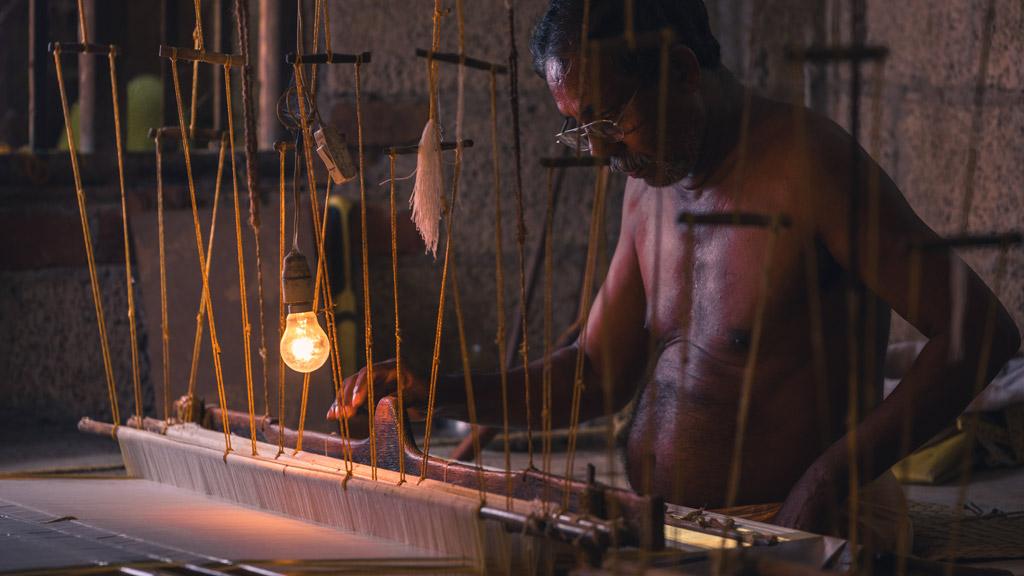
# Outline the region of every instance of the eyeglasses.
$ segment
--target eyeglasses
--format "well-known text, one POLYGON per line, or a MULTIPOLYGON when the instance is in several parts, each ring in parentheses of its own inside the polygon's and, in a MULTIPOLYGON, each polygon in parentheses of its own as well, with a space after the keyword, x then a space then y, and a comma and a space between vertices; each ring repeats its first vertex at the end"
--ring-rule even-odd
POLYGON ((570 117, 565 118, 562 127, 555 137, 558 142, 580 152, 591 152, 593 148, 591 140, 593 136, 608 143, 617 143, 622 141, 627 133, 619 123, 638 92, 634 92, 624 105, 615 120, 601 119, 578 126, 571 126, 577 121, 570 117))

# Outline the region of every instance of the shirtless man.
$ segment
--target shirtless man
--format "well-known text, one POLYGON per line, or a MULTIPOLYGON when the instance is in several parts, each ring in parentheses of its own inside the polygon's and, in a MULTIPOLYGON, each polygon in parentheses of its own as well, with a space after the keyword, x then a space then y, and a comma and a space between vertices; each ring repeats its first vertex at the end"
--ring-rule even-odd
MULTIPOLYGON (((562 138, 572 144, 583 132, 593 154, 610 157, 612 169, 628 174, 619 239, 606 278, 589 315, 584 338, 553 353, 553 412, 555 426, 567 426, 576 354, 584 346, 585 376, 581 420, 605 414, 603 385, 611 384, 616 410, 637 399, 625 450, 629 480, 636 490, 645 490, 643 464, 655 460, 650 489, 672 502, 715 508, 726 504, 744 365, 747 361, 769 235, 768 229, 724 226, 679 226, 678 213, 743 212, 789 215, 793 226, 779 232, 771 260, 761 343, 752 384, 736 504, 781 502, 776 523, 818 532, 831 532, 830 515, 849 491, 851 453, 847 426, 851 323, 847 300, 851 252, 848 211, 851 193, 867 199, 871 173, 878 170, 877 243, 869 242, 867 210, 858 220, 859 264, 866 292, 876 297, 875 331, 856 343, 875 352, 875 372, 861 379, 859 422, 854 429, 859 485, 868 484, 958 416, 973 396, 991 292, 970 269, 965 273, 963 334, 951 334, 950 269, 961 261, 947 250, 929 251, 922 258, 921 278, 925 279, 913 323, 930 341, 894 392, 881 402, 881 374, 891 309, 906 318, 913 303, 907 285, 914 244, 938 238, 915 214, 895 185, 863 150, 853 162, 851 136, 827 118, 749 93, 719 62, 719 50, 701 0, 635 0, 635 28, 640 35, 670 26, 676 34, 669 50, 665 161, 657 163, 659 50, 607 50, 587 64, 600 66, 599 84, 581 95, 578 50, 583 0, 554 0, 533 34, 532 53, 562 115, 583 129, 562 138), (816 370, 810 301, 816 295, 821 317, 824 375, 816 370), (741 121, 745 101, 750 104, 745 164, 740 175, 741 121), (817 263, 816 288, 808 289, 808 257, 817 263), (871 273, 869 247, 877 245, 877 274, 871 273), (901 439, 907 421, 911 424, 909 445, 901 439), (860 164, 861 178, 851 178, 853 164, 860 164), (804 130, 794 121, 802 113, 804 130)), ((987 381, 1020 346, 1019 331, 1003 307, 996 305, 991 349, 984 374, 987 381)), ((623 1, 591 0, 590 36, 596 39, 621 36, 623 1)), ((497 374, 474 374, 480 423, 500 424, 502 416, 497 374)), ((465 420, 463 377, 451 374, 438 383, 437 414, 465 420)), ((366 383, 362 372, 344 382, 340 403, 349 414, 365 403, 366 383)), ((509 374, 512 422, 525 426, 522 368, 509 374)), ((374 371, 378 397, 395 389, 394 364, 384 363, 374 371)), ((406 403, 424 403, 426 383, 414 374, 405 374, 406 403)), ((529 366, 532 399, 541 398, 542 362, 539 358, 529 366)), ((533 428, 540 428, 540 408, 535 406, 533 428)))

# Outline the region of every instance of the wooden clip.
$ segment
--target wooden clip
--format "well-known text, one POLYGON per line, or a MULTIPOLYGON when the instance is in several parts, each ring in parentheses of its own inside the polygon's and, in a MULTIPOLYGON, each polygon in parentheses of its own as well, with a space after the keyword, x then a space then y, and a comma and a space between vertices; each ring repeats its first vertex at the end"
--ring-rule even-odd
POLYGON ((966 235, 958 235, 915 243, 913 248, 924 250, 930 250, 942 248, 973 248, 996 247, 1007 247, 1021 244, 1024 240, 1024 236, 1019 232, 1010 232, 1006 233, 993 233, 966 235))
POLYGON ((364 52, 357 54, 335 53, 336 52, 324 53, 298 54, 291 52, 286 55, 285 60, 288 64, 347 64, 358 63, 365 64, 371 62, 371 52, 364 52))
POLYGON ((108 55, 112 53, 116 56, 120 54, 117 45, 106 45, 90 43, 86 44, 80 43, 70 43, 52 42, 47 45, 49 53, 59 52, 64 53, 90 54, 101 55, 108 55))
POLYGON ((868 61, 881 61, 888 57, 889 51, 887 47, 881 46, 858 46, 846 45, 844 46, 813 46, 803 47, 789 46, 785 48, 785 55, 788 60, 819 63, 849 61, 853 62, 868 61))
POLYGON ((244 59, 241 55, 227 54, 214 52, 198 51, 187 48, 162 45, 159 48, 159 56, 164 58, 189 61, 195 61, 218 65, 227 65, 240 68, 244 65, 244 59))
POLYGON ((734 212, 721 212, 703 213, 681 212, 677 217, 677 223, 691 225, 734 226, 772 228, 789 228, 792 224, 792 219, 784 214, 769 214, 734 212))
MULTIPOLYGON (((386 149, 388 154, 401 155, 409 155, 418 153, 419 147, 418 145, 411 145, 407 146, 400 146, 390 147, 386 149)), ((458 147, 456 142, 446 142, 441 144, 441 151, 447 151, 453 150, 458 147)), ((465 139, 461 141, 461 148, 468 148, 473 147, 473 140, 465 139)))
POLYGON ((551 168, 593 167, 600 166, 606 166, 610 164, 610 160, 608 157, 592 156, 582 156, 578 157, 572 156, 564 157, 542 158, 539 160, 541 166, 551 168))
POLYGON ((492 70, 498 74, 507 74, 507 66, 493 63, 455 53, 449 53, 433 52, 428 50, 416 48, 415 53, 416 57, 442 62, 460 65, 471 68, 488 71, 492 70))

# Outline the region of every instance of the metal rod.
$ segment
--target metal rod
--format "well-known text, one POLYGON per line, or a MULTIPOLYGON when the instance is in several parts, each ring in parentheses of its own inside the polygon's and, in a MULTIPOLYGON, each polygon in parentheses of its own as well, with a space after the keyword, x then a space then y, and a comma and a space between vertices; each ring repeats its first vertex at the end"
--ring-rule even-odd
POLYGON ((416 57, 423 58, 435 61, 461 65, 471 68, 488 71, 492 70, 497 74, 507 74, 508 70, 507 66, 490 62, 456 53, 450 53, 434 52, 424 49, 416 48, 415 53, 416 57))

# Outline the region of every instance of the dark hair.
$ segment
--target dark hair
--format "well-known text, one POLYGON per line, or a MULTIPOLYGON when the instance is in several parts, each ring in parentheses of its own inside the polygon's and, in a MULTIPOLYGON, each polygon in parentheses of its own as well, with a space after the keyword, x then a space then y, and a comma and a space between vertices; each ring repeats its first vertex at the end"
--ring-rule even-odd
MULTIPOLYGON (((665 28, 672 29, 677 41, 691 49, 695 54, 702 69, 714 69, 720 65, 720 46, 710 30, 708 15, 703 0, 632 0, 633 14, 633 32, 639 37, 647 33, 655 33, 665 28)), ((585 0, 551 0, 548 10, 534 28, 530 45, 534 69, 540 77, 545 77, 545 64, 551 58, 567 59, 579 50, 585 0)), ((628 2, 624 0, 590 0, 588 38, 594 40, 622 37, 625 33, 625 13, 628 2)), ((659 50, 638 51, 629 57, 625 63, 628 71, 647 78, 653 76, 658 68, 659 50)))

